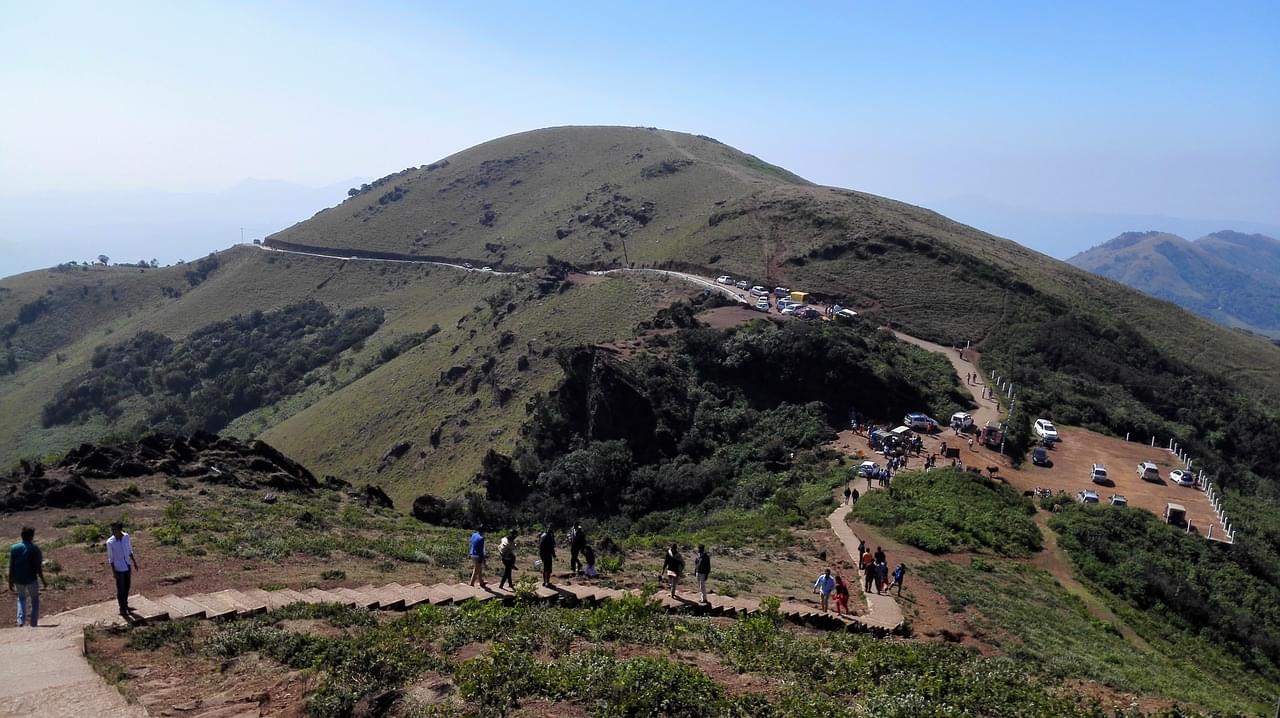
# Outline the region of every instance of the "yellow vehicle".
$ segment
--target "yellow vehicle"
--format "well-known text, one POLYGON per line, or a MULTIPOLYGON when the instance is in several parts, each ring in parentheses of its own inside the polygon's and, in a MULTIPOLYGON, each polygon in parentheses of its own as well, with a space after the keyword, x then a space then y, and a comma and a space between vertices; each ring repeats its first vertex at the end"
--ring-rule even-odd
POLYGON ((808 304, 809 297, 809 293, 801 291, 790 291, 790 297, 792 301, 802 304, 808 304))

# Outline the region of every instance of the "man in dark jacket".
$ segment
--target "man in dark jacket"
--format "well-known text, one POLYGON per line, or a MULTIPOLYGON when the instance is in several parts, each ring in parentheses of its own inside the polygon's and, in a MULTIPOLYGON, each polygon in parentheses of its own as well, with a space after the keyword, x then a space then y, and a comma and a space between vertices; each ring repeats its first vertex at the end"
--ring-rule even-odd
POLYGON ((708 603, 706 588, 706 584, 711 568, 711 558, 709 553, 704 545, 699 545, 695 557, 695 574, 702 603, 708 603))
POLYGON ((583 550, 587 544, 587 538, 586 533, 579 521, 571 529, 569 533, 569 539, 571 555, 571 571, 576 574, 582 567, 579 557, 583 550))
POLYGON ((47 587, 42 568, 43 557, 39 548, 34 542, 34 528, 25 527, 20 531, 21 542, 13 545, 10 550, 8 573, 8 589, 17 594, 17 624, 20 628, 24 624, 37 628, 39 615, 39 597, 40 583, 47 587), (26 608, 29 600, 30 609, 26 608))
POLYGON ((549 525, 539 538, 539 557, 542 563, 543 587, 551 587, 552 564, 555 557, 555 541, 553 528, 549 525))

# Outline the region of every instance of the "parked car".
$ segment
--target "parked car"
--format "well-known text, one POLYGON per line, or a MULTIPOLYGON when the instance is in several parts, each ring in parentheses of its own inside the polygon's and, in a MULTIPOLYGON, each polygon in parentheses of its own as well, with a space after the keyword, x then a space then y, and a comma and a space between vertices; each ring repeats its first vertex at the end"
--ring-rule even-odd
POLYGON ((834 313, 835 320, 845 322, 852 322, 858 315, 857 311, 845 308, 834 313))
POLYGON ((738 288, 743 290, 747 290, 751 286, 748 282, 744 280, 739 280, 741 281, 736 282, 734 286, 738 288))
POLYGON ((753 286, 749 291, 750 294, 755 297, 764 298, 768 297, 769 293, 764 287, 760 286, 753 286))
POLYGON ((1050 420, 1044 419, 1037 419, 1034 423, 1033 429, 1037 435, 1043 439, 1051 441, 1059 441, 1059 436, 1056 428, 1050 420))
POLYGON ((790 294, 790 290, 788 288, 780 287, 775 287, 773 291, 774 296, 778 298, 789 298, 790 294))
POLYGON ((799 308, 796 312, 797 316, 803 319, 818 319, 823 315, 818 310, 812 307, 806 307, 799 308))
POLYGON ((726 275, 722 275, 716 278, 716 282, 723 285, 733 285, 734 281, 730 276, 726 275))
POLYGON ((1186 524, 1186 510, 1184 506, 1174 503, 1167 503, 1164 513, 1164 518, 1167 523, 1180 526, 1186 524))
POLYGON ((1117 494, 1111 494, 1109 501, 1110 505, 1115 506, 1127 506, 1127 499, 1125 496, 1117 494))
POLYGON ((482 267, 481 271, 490 272, 494 271, 492 267, 490 266, 485 266, 483 267, 482 267))
POLYGON ((880 467, 875 462, 867 460, 861 463, 857 471, 857 475, 860 477, 865 478, 877 472, 880 467))
POLYGON ((1181 486, 1195 486, 1196 482, 1194 475, 1190 471, 1182 469, 1175 469, 1169 473, 1169 479, 1173 482, 1181 486))
POLYGON ((767 313, 770 311, 770 305, 767 299, 762 298, 754 306, 755 310, 767 313))
POLYGON ((1143 480, 1146 481, 1156 482, 1160 481, 1160 475, 1158 466, 1155 463, 1148 461, 1137 464, 1136 474, 1143 480))
POLYGON ((974 426, 974 420, 971 414, 962 411, 954 413, 951 417, 949 426, 965 431, 974 426))
POLYGON ((1053 462, 1049 455, 1047 450, 1043 447, 1035 447, 1032 451, 1031 458, 1034 465, 1045 467, 1053 467, 1053 462))
POLYGON ((469 269, 467 270, 473 269, 473 265, 470 263, 465 263, 462 265, 464 269, 469 269))
POLYGON ((792 303, 788 303, 779 310, 782 315, 796 315, 803 307, 803 305, 792 303))
POLYGON ((1090 479, 1093 483, 1105 485, 1109 483, 1109 480, 1106 467, 1104 465, 1096 464, 1092 464, 1090 479))
POLYGON ((1095 491, 1086 489, 1078 492, 1077 497, 1078 501, 1083 504, 1095 504, 1099 503, 1099 496, 1095 491))
POLYGON ((902 423, 914 430, 932 433, 936 432, 940 430, 940 426, 938 422, 930 417, 922 413, 913 413, 905 416, 902 423))

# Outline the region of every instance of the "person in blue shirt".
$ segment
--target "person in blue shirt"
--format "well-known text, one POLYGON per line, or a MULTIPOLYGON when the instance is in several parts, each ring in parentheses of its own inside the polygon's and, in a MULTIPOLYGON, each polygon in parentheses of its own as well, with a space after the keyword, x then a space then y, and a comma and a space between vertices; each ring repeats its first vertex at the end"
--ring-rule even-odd
POLYGON ((40 584, 47 585, 42 568, 43 557, 39 548, 34 542, 34 527, 25 527, 20 531, 21 542, 13 545, 10 549, 8 575, 8 589, 17 594, 17 625, 21 627, 26 625, 37 628, 39 615, 39 596, 40 584), (28 612, 27 607, 28 600, 30 605, 28 612))
POLYGON ((814 585, 814 593, 819 593, 821 601, 821 610, 825 612, 829 610, 828 608, 830 597, 835 588, 835 580, 831 574, 831 569, 826 569, 817 579, 814 585))
POLYGON ((475 586, 478 580, 480 588, 485 588, 486 584, 483 577, 486 556, 485 549, 485 538, 483 532, 483 527, 478 527, 471 537, 469 544, 469 556, 472 562, 473 569, 469 585, 475 586))

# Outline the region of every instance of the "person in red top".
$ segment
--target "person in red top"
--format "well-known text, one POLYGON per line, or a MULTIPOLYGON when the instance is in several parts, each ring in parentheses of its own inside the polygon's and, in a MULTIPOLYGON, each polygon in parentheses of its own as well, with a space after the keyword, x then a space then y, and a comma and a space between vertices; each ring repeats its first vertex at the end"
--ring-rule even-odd
POLYGON ((835 578, 836 584, 834 591, 835 597, 835 610, 838 615, 844 615, 849 613, 848 606, 849 590, 841 575, 835 578))

